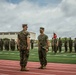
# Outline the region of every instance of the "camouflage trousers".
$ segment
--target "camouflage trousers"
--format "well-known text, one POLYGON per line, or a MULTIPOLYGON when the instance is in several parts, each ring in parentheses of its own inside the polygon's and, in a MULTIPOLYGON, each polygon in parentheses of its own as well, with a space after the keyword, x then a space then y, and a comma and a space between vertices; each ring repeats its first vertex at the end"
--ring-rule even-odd
POLYGON ((58 48, 56 44, 53 46, 53 49, 54 53, 57 53, 57 50, 58 48))
POLYGON ((58 46, 59 52, 63 51, 62 50, 62 46, 58 46))
POLYGON ((3 45, 1 46, 0 44, 0 48, 1 52, 3 49, 3 45))
POLYGON ((26 67, 29 55, 29 50, 20 50, 20 66, 22 67, 26 67))
POLYGON ((10 46, 11 50, 14 51, 15 50, 15 46, 10 46))
POLYGON ((65 51, 66 53, 68 49, 67 46, 68 45, 65 45, 65 51))
POLYGON ((46 57, 47 53, 45 49, 41 48, 42 49, 38 50, 39 58, 41 66, 46 66, 47 65, 47 61, 46 57))
POLYGON ((72 52, 72 45, 69 45, 69 52, 72 52))
POLYGON ((76 44, 74 47, 75 53, 76 51, 76 44))

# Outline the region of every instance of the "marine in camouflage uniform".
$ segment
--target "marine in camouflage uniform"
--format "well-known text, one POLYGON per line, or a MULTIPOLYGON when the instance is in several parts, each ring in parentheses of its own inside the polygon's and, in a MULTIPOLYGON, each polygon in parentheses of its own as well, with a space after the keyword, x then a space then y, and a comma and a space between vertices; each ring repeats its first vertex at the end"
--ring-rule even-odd
POLYGON ((47 62, 47 61, 46 57, 49 45, 48 44, 48 36, 44 34, 44 28, 42 27, 40 27, 40 33, 41 33, 38 37, 38 50, 39 58, 41 66, 40 65, 39 69, 43 69, 46 68, 47 62))
POLYGON ((13 39, 11 39, 10 43, 10 47, 13 52, 15 49, 15 40, 13 39))
POLYGON ((30 43, 31 41, 31 49, 35 48, 34 47, 34 40, 31 39, 30 43))
POLYGON ((4 45, 5 43, 5 50, 9 51, 9 39, 6 39, 4 45))
POLYGON ((4 40, 0 39, 0 49, 2 52, 3 48, 3 41, 4 40))
POLYGON ((71 38, 69 38, 69 52, 71 53, 72 52, 73 42, 71 38))
POLYGON ((76 39, 75 37, 74 44, 74 48, 76 54, 76 39))
POLYGON ((62 50, 62 41, 60 37, 58 41, 58 47, 60 53, 62 50))
POLYGON ((52 53, 53 51, 53 37, 51 41, 52 53))
POLYGON ((65 51, 66 53, 68 49, 67 45, 68 47, 67 43, 67 39, 66 37, 64 43, 65 51))
POLYGON ((56 55, 58 47, 58 42, 56 38, 54 38, 53 43, 53 50, 56 55))
POLYGON ((23 24, 22 27, 23 25, 23 29, 20 33, 19 31, 18 38, 18 43, 17 41, 18 45, 18 49, 20 50, 20 61, 21 71, 28 71, 28 69, 26 67, 29 55, 30 43, 30 35, 28 31, 26 31, 27 29, 27 24, 23 24))

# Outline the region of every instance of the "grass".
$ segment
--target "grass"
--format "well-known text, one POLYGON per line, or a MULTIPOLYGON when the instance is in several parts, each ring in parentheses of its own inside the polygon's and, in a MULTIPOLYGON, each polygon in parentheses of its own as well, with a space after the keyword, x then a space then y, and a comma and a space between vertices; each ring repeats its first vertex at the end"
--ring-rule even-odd
MULTIPOLYGON (((51 52, 51 47, 49 51, 47 54, 47 58, 48 62, 59 63, 63 63, 72 64, 76 64, 76 53, 63 53, 65 52, 55 54, 51 52)), ((19 51, 0 51, 0 59, 7 60, 19 60, 20 59, 19 55, 19 51)), ((30 50, 29 62, 30 61, 40 62, 39 61, 37 48, 32 49, 34 50, 30 50)), ((64 50, 64 49, 63 48, 63 50, 64 50)))

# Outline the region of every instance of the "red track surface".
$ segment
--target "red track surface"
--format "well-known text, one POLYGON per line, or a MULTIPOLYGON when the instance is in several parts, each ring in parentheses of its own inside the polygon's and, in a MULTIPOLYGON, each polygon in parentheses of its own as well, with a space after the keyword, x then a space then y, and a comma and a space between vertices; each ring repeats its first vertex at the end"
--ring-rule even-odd
POLYGON ((36 69, 40 66, 39 62, 28 62, 27 68, 28 66, 29 70, 27 73, 26 71, 22 72, 20 70, 19 61, 15 61, 5 60, 0 60, 0 75, 76 75, 76 65, 74 64, 66 64, 52 63, 48 63, 47 68, 43 70, 39 69, 36 69))

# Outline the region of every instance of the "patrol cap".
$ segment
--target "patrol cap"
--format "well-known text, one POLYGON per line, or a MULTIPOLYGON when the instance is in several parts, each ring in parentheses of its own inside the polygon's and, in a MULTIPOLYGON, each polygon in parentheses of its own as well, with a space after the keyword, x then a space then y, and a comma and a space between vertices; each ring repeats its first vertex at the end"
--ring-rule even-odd
POLYGON ((27 24, 22 24, 23 29, 26 25, 28 28, 27 24))
POLYGON ((40 27, 40 29, 44 30, 44 27, 40 27))

